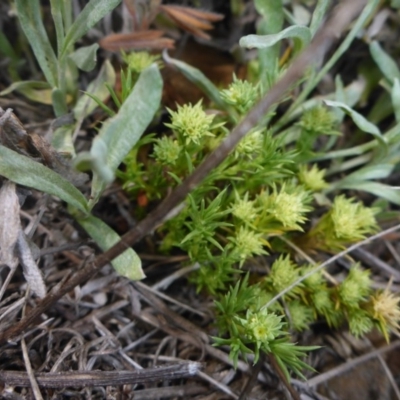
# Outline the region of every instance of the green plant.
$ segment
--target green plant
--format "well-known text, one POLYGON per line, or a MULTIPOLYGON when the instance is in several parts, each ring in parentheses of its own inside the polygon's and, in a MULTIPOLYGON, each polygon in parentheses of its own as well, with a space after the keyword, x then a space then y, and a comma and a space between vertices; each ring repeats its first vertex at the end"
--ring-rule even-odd
MULTIPOLYGON (((260 351, 273 355, 286 375, 290 369, 299 374, 306 365, 301 359, 311 349, 292 345, 289 332, 306 330, 314 320, 323 318, 331 327, 338 327, 346 322, 354 335, 362 335, 377 327, 388 340, 390 330, 397 331, 399 318, 398 298, 387 291, 372 291, 368 272, 355 264, 342 284, 327 280, 317 267, 295 263, 292 252, 287 245, 288 239, 310 255, 318 251, 337 252, 378 230, 376 216, 381 209, 367 206, 340 193, 338 189, 355 189, 367 191, 400 205, 399 192, 390 186, 372 181, 389 175, 396 160, 394 153, 388 149, 388 142, 396 149, 399 144, 397 123, 383 135, 376 125, 353 109, 363 92, 343 87, 339 76, 336 80, 336 91, 318 99, 308 97, 327 71, 348 48, 361 28, 375 12, 378 2, 370 0, 345 39, 321 70, 310 69, 306 80, 298 82, 299 97, 282 113, 276 104, 273 111, 265 115, 218 167, 192 192, 180 213, 158 229, 163 238, 161 249, 166 252, 176 246, 189 255, 191 262, 200 263, 200 269, 190 277, 199 290, 206 290, 215 296, 220 337, 214 339, 217 345, 230 345, 232 359, 236 364, 240 355, 254 354, 257 361, 260 351), (348 149, 332 150, 341 135, 340 124, 346 114, 352 122, 355 129, 372 136, 372 141, 348 149), (252 276, 250 285, 248 275, 239 282, 243 268, 249 260, 270 253, 279 254, 265 278, 252 276), (351 169, 352 173, 345 177, 329 178, 335 173, 351 169), (315 209, 320 216, 312 226, 310 218, 315 209), (333 160, 321 169, 317 160, 333 160), (292 287, 277 303, 275 299, 292 287), (327 196, 335 191, 332 200, 327 196)), ((242 38, 241 46, 259 48, 258 71, 251 70, 253 83, 235 78, 228 88, 219 90, 197 69, 164 55, 164 61, 173 65, 203 90, 219 113, 208 112, 203 102, 178 106, 176 111, 169 110, 170 118, 165 135, 152 140, 154 148, 145 165, 138 163, 136 157, 138 150, 134 149, 125 161, 124 172, 118 173, 124 188, 134 197, 143 194, 150 200, 166 197, 168 191, 188 177, 227 136, 228 129, 237 124, 260 96, 275 83, 287 66, 279 61, 281 39, 292 38, 294 55, 314 37, 328 6, 328 1, 318 1, 309 27, 295 25, 282 30, 285 13, 295 19, 279 2, 254 2, 263 18, 258 31, 267 35, 242 38), (143 182, 157 182, 157 187, 150 187, 143 182)), ((358 135, 365 141, 367 135, 358 135)), ((397 97, 393 95, 394 107, 397 97)))
MULTIPOLYGON (((376 124, 354 110, 363 92, 344 87, 339 76, 336 80, 336 91, 317 99, 309 96, 326 72, 340 57, 375 11, 379 1, 370 0, 340 46, 320 70, 310 67, 305 78, 297 83, 298 97, 286 108, 276 104, 241 141, 233 152, 192 191, 179 214, 162 225, 158 230, 163 239, 161 249, 166 252, 176 246, 189 255, 190 261, 200 263, 200 270, 190 278, 200 290, 206 290, 214 295, 220 332, 214 343, 229 346, 235 365, 240 355, 253 354, 256 362, 262 351, 273 356, 286 376, 291 369, 300 376, 307 365, 302 359, 313 347, 296 346, 291 341, 291 332, 305 330, 318 318, 323 318, 332 328, 347 323, 353 335, 363 335, 376 326, 388 340, 390 332, 399 329, 399 299, 387 290, 373 292, 368 272, 354 264, 343 283, 329 282, 316 266, 296 262, 288 242, 311 254, 318 251, 336 252, 376 231, 378 208, 368 207, 340 193, 339 189, 363 190, 400 204, 399 192, 391 187, 372 180, 388 177, 398 159, 396 152, 399 146, 398 107, 400 73, 394 69, 393 63, 378 63, 386 78, 385 88, 390 91, 396 122, 383 135, 376 124), (356 129, 373 137, 370 141, 345 149, 334 149, 340 135, 340 124, 346 114, 356 129), (272 253, 276 258, 264 276, 248 275, 240 280, 249 260, 272 253), (310 221, 314 209, 320 216, 314 225, 310 221), (350 169, 351 173, 344 178, 333 175, 350 169), (323 169, 316 163, 320 160, 328 160, 323 169)), ((246 113, 281 76, 292 59, 278 59, 283 38, 292 40, 291 54, 296 55, 313 38, 330 2, 322 0, 318 2, 308 27, 295 24, 295 16, 277 0, 272 2, 254 1, 262 18, 257 35, 241 38, 241 46, 258 48, 258 57, 249 80, 235 78, 229 87, 219 90, 198 70, 180 61, 164 56, 164 61, 173 65, 202 89, 218 112, 208 110, 205 101, 178 106, 176 110, 168 110, 170 120, 162 137, 149 136, 138 140, 158 109, 161 93, 161 81, 157 65, 135 69, 143 61, 155 61, 148 55, 124 55, 130 68, 122 74, 122 92, 120 98, 109 83, 106 88, 119 111, 115 113, 94 90, 88 91, 88 98, 110 115, 111 119, 104 123, 89 152, 78 155, 75 165, 93 170, 91 196, 89 201, 70 183, 52 171, 0 145, 0 173, 16 182, 56 195, 67 202, 71 213, 103 249, 118 241, 116 233, 89 213, 116 173, 127 192, 135 198, 144 195, 149 200, 165 199, 169 190, 182 182, 227 138, 229 130, 241 121, 246 113), (152 151, 145 163, 138 162, 139 146, 152 144, 152 151), (22 174, 14 170, 16 164, 24 171, 31 169, 32 173, 22 174), (285 17, 293 24, 283 30, 285 17), (121 160, 125 168, 116 172, 121 160), (36 178, 35 174, 43 174, 45 179, 36 178)), ((54 80, 54 66, 67 65, 66 55, 85 28, 77 29, 80 33, 63 36, 63 22, 67 27, 65 10, 60 9, 54 16, 59 47, 63 50, 54 59, 47 45, 37 41, 34 50, 43 71, 52 86, 56 115, 63 114, 67 90, 65 76, 54 80)), ((117 265, 130 266, 137 255, 131 250, 113 261, 117 265)), ((371 53, 375 59, 384 54, 378 45, 371 44, 371 53)), ((79 101, 73 109, 80 119, 87 115, 79 101)), ((133 279, 142 277, 140 268, 123 273, 133 279)), ((78 21, 94 21, 89 8, 78 21)), ((34 25, 21 17, 25 29, 34 25)), ((144 203, 141 212, 148 212, 144 203)))

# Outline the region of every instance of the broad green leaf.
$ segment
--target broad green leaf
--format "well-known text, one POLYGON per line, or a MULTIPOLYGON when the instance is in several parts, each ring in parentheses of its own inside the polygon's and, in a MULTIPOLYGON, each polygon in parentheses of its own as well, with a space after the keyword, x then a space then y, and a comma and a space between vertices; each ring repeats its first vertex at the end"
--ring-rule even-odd
POLYGON ((325 104, 332 107, 338 107, 344 111, 348 115, 352 118, 353 122, 357 125, 359 129, 374 136, 377 139, 384 145, 386 146, 387 144, 385 139, 382 135, 378 127, 370 122, 363 116, 345 104, 341 102, 336 101, 324 100, 325 104))
POLYGON ((58 197, 74 207, 85 213, 88 209, 86 199, 80 191, 67 180, 55 172, 43 165, 13 151, 1 145, 0 146, 0 174, 10 180, 17 183, 58 197))
MULTIPOLYGON (((262 17, 257 26, 257 34, 262 35, 275 34, 281 31, 283 27, 284 17, 284 9, 282 0, 255 0, 254 4, 257 11, 262 17)), ((258 56, 260 63, 260 76, 262 91, 265 92, 274 84, 278 76, 279 70, 280 45, 278 44, 269 48, 262 49, 258 49, 258 56)))
POLYGON ((90 71, 96 66, 97 58, 97 51, 100 46, 96 43, 89 46, 80 47, 80 48, 69 55, 69 57, 76 65, 80 69, 86 72, 90 71))
POLYGON ((395 78, 400 79, 400 71, 394 59, 389 56, 381 47, 378 42, 374 41, 370 44, 370 52, 375 62, 378 66, 385 78, 392 84, 395 78))
MULTIPOLYGON (((110 87, 114 86, 116 78, 115 72, 109 60, 106 60, 103 65, 98 75, 94 81, 90 82, 86 90, 86 93, 94 96, 101 101, 105 101, 109 98, 110 94, 106 86, 107 83, 110 87)), ((74 115, 77 121, 78 120, 82 119, 91 114, 96 108, 98 106, 95 100, 94 100, 84 93, 79 99, 73 110, 74 115)))
POLYGON ((94 140, 90 152, 83 152, 78 154, 74 159, 74 167, 80 171, 86 171, 91 170, 105 183, 110 183, 114 180, 114 175, 113 171, 109 168, 106 162, 107 150, 107 146, 99 135, 94 140))
MULTIPOLYGON (((103 251, 107 251, 109 249, 121 239, 119 235, 111 228, 101 220, 91 215, 86 217, 79 217, 77 213, 72 213, 78 222, 83 228, 94 240, 103 251)), ((128 248, 125 252, 110 262, 117 273, 131 280, 140 280, 146 277, 145 276, 141 266, 141 260, 132 248, 128 248)))
POLYGON ((121 0, 90 0, 79 14, 67 32, 64 40, 64 44, 61 53, 62 56, 66 54, 74 44, 78 40, 82 37, 96 24, 111 11, 120 4, 121 0))
POLYGON ((392 187, 381 183, 368 181, 364 181, 360 182, 347 183, 339 187, 343 189, 364 191, 371 193, 375 195, 379 198, 383 198, 397 205, 400 205, 400 188, 396 187, 392 187))
POLYGON ((22 28, 32 48, 39 65, 49 84, 53 87, 57 87, 57 74, 58 62, 44 27, 43 20, 41 13, 41 6, 39 0, 16 0, 15 2, 19 20, 22 28))
POLYGON ((391 98, 394 112, 396 120, 396 122, 400 122, 400 83, 399 79, 395 77, 391 93, 391 98))
POLYGON ((73 134, 75 129, 75 125, 64 125, 59 127, 54 131, 52 141, 52 145, 58 152, 67 154, 72 157, 76 156, 75 155, 75 149, 73 143, 73 134))
POLYGON ((55 87, 52 91, 52 100, 54 112, 56 116, 56 117, 60 117, 68 113, 68 108, 66 100, 66 93, 60 89, 55 87))
POLYGON ((4 96, 14 91, 22 94, 29 99, 44 104, 48 105, 52 105, 52 91, 50 90, 51 86, 47 82, 41 81, 19 81, 13 83, 5 89, 0 92, 0 96, 4 96))
POLYGON ((166 51, 162 54, 165 62, 174 66, 189 80, 202 90, 214 103, 223 109, 227 109, 227 105, 222 99, 219 92, 218 88, 199 70, 195 68, 184 62, 171 58, 166 51))
MULTIPOLYGON (((154 64, 141 73, 132 91, 123 104, 115 117, 111 118, 104 124, 99 133, 99 136, 105 144, 107 148, 107 154, 106 159, 107 167, 114 173, 120 164, 139 139, 152 120, 160 105, 162 90, 162 80, 157 65, 154 64)), ((106 185, 95 173, 92 185, 92 204, 96 203, 106 185)))
POLYGON ((300 50, 307 45, 308 45, 311 40, 311 33, 309 28, 304 26, 291 26, 287 28, 276 34, 262 35, 249 35, 245 36, 240 39, 239 44, 241 47, 262 49, 267 48, 273 46, 280 41, 284 39, 290 38, 294 40, 295 44, 296 50, 300 50))

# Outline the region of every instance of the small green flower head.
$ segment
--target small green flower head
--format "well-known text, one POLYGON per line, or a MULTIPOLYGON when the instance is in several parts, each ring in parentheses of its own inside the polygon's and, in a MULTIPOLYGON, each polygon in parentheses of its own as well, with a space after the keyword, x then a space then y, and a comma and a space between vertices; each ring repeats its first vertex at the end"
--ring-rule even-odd
POLYGON ((236 158, 241 157, 239 156, 251 157, 255 155, 259 154, 262 149, 263 142, 263 138, 262 131, 258 130, 247 134, 238 144, 235 149, 234 154, 236 158))
POLYGON ((150 66, 151 64, 155 63, 159 64, 160 55, 151 55, 145 51, 139 52, 133 52, 129 54, 124 54, 123 57, 124 60, 127 64, 130 71, 140 74, 144 70, 150 66))
POLYGON ((269 313, 267 309, 262 310, 257 312, 249 311, 247 312, 246 319, 242 321, 244 327, 248 338, 258 344, 266 344, 274 340, 282 334, 282 330, 283 326, 282 317, 272 313, 269 313))
POLYGON ((201 140, 206 136, 214 136, 210 131, 214 115, 207 115, 202 108, 201 100, 196 105, 186 104, 182 106, 178 106, 177 112, 167 109, 171 116, 171 123, 166 125, 175 131, 179 138, 183 139, 184 143, 188 144, 192 143, 196 144, 200 144, 201 140))
POLYGON ((316 310, 319 315, 323 315, 325 316, 336 313, 334 302, 331 300, 330 292, 326 286, 320 288, 320 290, 314 292, 311 296, 312 303, 316 310))
POLYGON ((373 329, 373 322, 370 316, 366 311, 359 308, 349 310, 348 315, 349 327, 350 331, 354 336, 359 337, 369 332, 373 329))
POLYGON ((257 100, 259 95, 258 87, 247 81, 243 81, 238 79, 234 75, 233 80, 228 89, 223 90, 220 92, 221 96, 226 103, 234 106, 240 114, 245 114, 254 104, 257 100))
POLYGON ((323 134, 328 135, 337 133, 334 129, 336 122, 335 115, 331 112, 325 107, 321 106, 318 106, 305 111, 298 125, 306 131, 311 132, 317 134, 323 134))
POLYGON ((373 318, 378 321, 378 326, 385 338, 388 343, 389 340, 388 332, 391 330, 399 334, 400 326, 400 309, 399 305, 400 301, 400 297, 390 292, 389 288, 384 289, 386 290, 376 292, 375 294, 371 296, 370 302, 372 306, 373 314, 373 318))
POLYGON ((296 264, 292 263, 288 254, 285 258, 282 254, 273 264, 271 269, 271 273, 267 279, 272 285, 275 291, 279 293, 293 283, 299 278, 299 270, 296 264))
POLYGON ((263 239, 261 234, 255 232, 246 227, 241 226, 237 232, 235 237, 230 239, 234 247, 233 251, 233 255, 237 257, 241 264, 248 258, 254 255, 258 255, 267 254, 263 247, 265 243, 263 239))
POLYGON ((157 139, 154 148, 154 155, 157 161, 162 164, 167 165, 174 165, 178 158, 181 153, 182 148, 181 147, 176 140, 169 137, 165 136, 160 139, 157 139))
POLYGON ((231 209, 232 214, 237 218, 250 225, 255 219, 257 217, 258 211, 253 201, 248 200, 248 193, 246 193, 243 199, 238 198, 238 195, 236 195, 236 200, 231 209))
POLYGON ((369 293, 371 289, 371 285, 370 272, 367 270, 363 271, 357 264, 351 268, 348 275, 338 288, 339 296, 343 304, 348 307, 358 307, 359 303, 364 300, 369 293))
POLYGON ((356 242, 365 238, 365 235, 373 232, 377 230, 378 226, 374 214, 378 211, 375 209, 366 207, 360 202, 354 202, 354 199, 348 199, 342 195, 335 198, 330 214, 331 219, 335 236, 339 239, 349 243, 356 242))
POLYGON ((324 179, 325 170, 319 170, 315 163, 310 170, 306 165, 300 166, 298 177, 299 181, 309 190, 315 192, 321 191, 329 186, 324 179))
MULTIPOLYGON (((325 281, 322 275, 322 271, 318 270, 304 280, 303 282, 311 291, 315 291, 320 290, 320 287, 324 285, 325 281)), ((319 267, 315 266, 317 265, 311 265, 307 266, 303 266, 301 269, 301 275, 303 276, 319 267)))
POLYGON ((306 204, 310 202, 310 197, 309 193, 300 187, 287 188, 284 184, 279 192, 275 187, 271 195, 264 194, 259 197, 261 203, 261 207, 268 213, 272 215, 276 220, 280 221, 286 230, 303 230, 300 224, 304 223, 307 219, 304 215, 313 209, 306 204))
POLYGON ((311 308, 303 304, 298 301, 291 301, 288 305, 288 309, 290 316, 290 320, 294 329, 297 331, 302 331, 309 328, 310 323, 314 321, 313 312, 311 308))

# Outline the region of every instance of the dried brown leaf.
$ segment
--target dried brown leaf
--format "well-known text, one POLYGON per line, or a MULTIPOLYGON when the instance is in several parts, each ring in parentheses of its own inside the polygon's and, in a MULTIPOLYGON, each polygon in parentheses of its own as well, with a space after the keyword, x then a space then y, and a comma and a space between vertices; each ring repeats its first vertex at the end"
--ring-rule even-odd
POLYGON ((146 30, 148 31, 135 32, 124 34, 118 34, 108 35, 99 42, 100 46, 105 49, 111 51, 146 49, 160 50, 165 49, 170 49, 174 48, 174 40, 162 37, 165 32, 154 30, 146 30))
POLYGON ((133 19, 135 28, 136 30, 140 30, 147 29, 157 13, 159 5, 161 4, 161 0, 123 0, 126 7, 133 19))
POLYGON ((213 29, 213 25, 209 22, 215 22, 223 19, 223 15, 215 13, 202 11, 187 7, 171 5, 161 5, 160 8, 163 12, 181 28, 189 32, 198 37, 206 39, 210 39, 210 36, 202 31, 213 29))
POLYGON ((18 236, 17 247, 16 249, 19 257, 20 262, 23 268, 23 272, 24 276, 32 291, 36 295, 41 298, 45 297, 47 292, 44 280, 40 270, 37 265, 34 259, 31 248, 25 235, 21 229, 18 236))
POLYGON ((166 6, 167 5, 159 7, 164 11, 173 21, 182 26, 188 26, 197 29, 205 30, 209 30, 213 29, 213 25, 209 22, 205 20, 195 17, 186 12, 187 7, 170 6, 172 5, 166 6))
POLYGON ((222 14, 211 12, 204 11, 189 7, 177 6, 173 5, 175 6, 168 6, 170 7, 174 7, 175 9, 179 8, 184 9, 187 14, 197 18, 200 19, 206 20, 212 22, 217 22, 223 19, 224 19, 224 15, 222 14))

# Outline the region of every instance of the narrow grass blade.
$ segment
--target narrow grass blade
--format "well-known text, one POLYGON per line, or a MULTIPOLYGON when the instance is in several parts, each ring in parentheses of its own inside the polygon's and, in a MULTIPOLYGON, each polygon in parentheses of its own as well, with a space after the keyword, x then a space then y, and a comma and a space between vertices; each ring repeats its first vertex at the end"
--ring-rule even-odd
POLYGON ((223 109, 227 109, 227 104, 223 100, 220 95, 218 88, 199 70, 195 68, 184 62, 171 58, 166 51, 162 54, 165 62, 174 66, 188 79, 192 82, 198 87, 217 105, 223 109))
POLYGON ((390 56, 383 50, 378 42, 374 41, 370 45, 370 51, 371 55, 375 62, 378 66, 382 73, 391 84, 395 78, 400 79, 400 71, 395 60, 390 56))
POLYGON ((117 6, 118 6, 121 0, 90 0, 86 5, 82 11, 77 17, 67 32, 64 40, 64 44, 61 53, 61 57, 63 56, 71 49, 75 42, 85 35, 90 29, 117 6))
POLYGON ((15 2, 20 23, 23 30, 32 48, 36 58, 47 80, 52 87, 57 87, 57 74, 58 62, 44 27, 43 21, 41 13, 41 8, 39 0, 16 0, 15 2))
POLYGON ((116 78, 116 75, 113 67, 110 62, 111 61, 106 60, 103 65, 98 75, 94 81, 90 82, 86 90, 86 93, 81 96, 78 101, 73 110, 76 121, 82 119, 91 114, 99 104, 105 101, 110 95, 106 85, 114 86, 116 78))
POLYGON ((337 101, 324 100, 325 104, 331 107, 338 107, 348 115, 352 118, 353 122, 357 125, 357 127, 363 131, 372 135, 381 142, 382 145, 387 146, 387 143, 385 139, 382 135, 378 127, 370 122, 363 116, 345 104, 341 102, 337 101))

